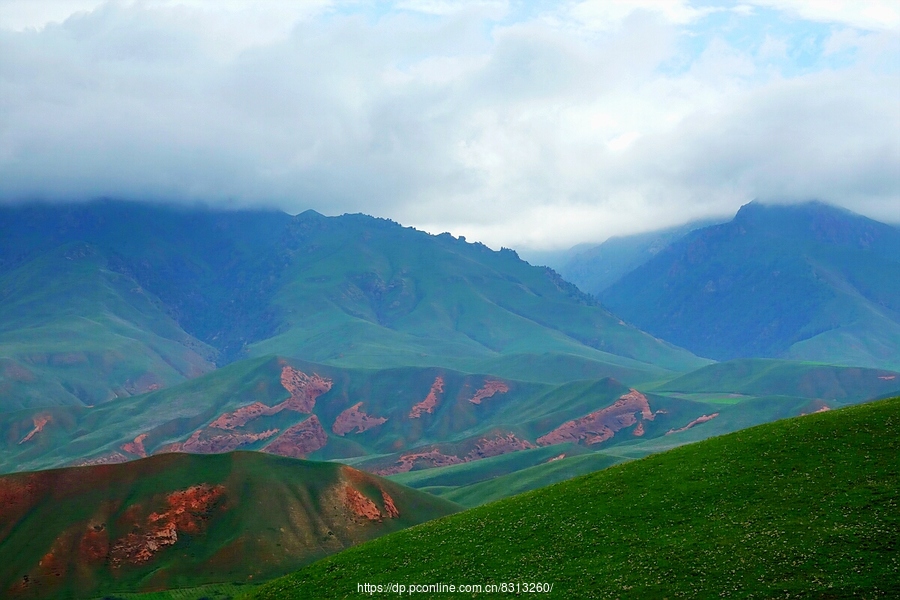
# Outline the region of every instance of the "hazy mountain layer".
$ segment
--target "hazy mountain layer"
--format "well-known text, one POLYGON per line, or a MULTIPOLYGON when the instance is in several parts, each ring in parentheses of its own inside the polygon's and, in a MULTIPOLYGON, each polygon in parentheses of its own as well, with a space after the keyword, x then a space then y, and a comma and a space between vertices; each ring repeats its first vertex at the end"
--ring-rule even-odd
POLYGON ((602 301, 630 323, 701 355, 720 360, 742 357, 778 357, 900 370, 900 229, 821 203, 771 207, 752 202, 742 208, 731 222, 694 231, 662 251, 603 292, 602 301))

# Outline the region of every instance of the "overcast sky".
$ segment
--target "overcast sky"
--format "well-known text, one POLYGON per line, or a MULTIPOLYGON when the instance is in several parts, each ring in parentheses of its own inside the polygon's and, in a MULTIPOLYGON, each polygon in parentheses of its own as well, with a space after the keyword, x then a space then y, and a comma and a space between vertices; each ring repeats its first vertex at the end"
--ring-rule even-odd
POLYGON ((730 213, 752 199, 771 201, 825 200, 882 220, 900 223, 900 1, 754 0, 742 4, 677 0, 590 0, 583 2, 335 2, 0 0, 0 203, 29 199, 72 200, 107 197, 276 206, 294 214, 310 207, 328 215, 363 211, 435 233, 446 231, 498 247, 550 249, 730 213))

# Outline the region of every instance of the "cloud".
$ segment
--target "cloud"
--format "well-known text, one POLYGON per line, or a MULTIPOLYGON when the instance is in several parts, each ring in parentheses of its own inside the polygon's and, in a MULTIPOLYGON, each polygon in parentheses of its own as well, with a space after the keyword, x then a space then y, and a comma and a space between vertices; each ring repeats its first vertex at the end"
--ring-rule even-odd
POLYGON ((586 26, 585 3, 522 13, 516 6, 480 1, 455 10, 437 1, 376 10, 357 4, 265 3, 264 10, 238 0, 217 4, 157 1, 100 4, 60 21, 54 11, 32 13, 29 27, 0 29, 0 201, 46 198, 79 200, 98 196, 277 206, 294 213, 311 207, 328 214, 362 211, 438 232, 449 231, 496 246, 558 247, 730 211, 753 198, 790 201, 818 198, 899 222, 900 115, 895 100, 900 78, 896 58, 900 38, 892 31, 863 31, 845 26, 815 25, 814 66, 783 70, 809 36, 796 39, 753 24, 756 43, 740 46, 727 33, 756 22, 752 12, 698 9, 685 2, 617 4, 602 26, 586 26))

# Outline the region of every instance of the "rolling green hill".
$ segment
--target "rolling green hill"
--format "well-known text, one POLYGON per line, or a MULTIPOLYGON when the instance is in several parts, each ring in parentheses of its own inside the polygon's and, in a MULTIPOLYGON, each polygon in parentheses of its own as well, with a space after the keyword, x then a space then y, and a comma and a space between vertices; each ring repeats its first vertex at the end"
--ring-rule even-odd
MULTIPOLYGON (((249 593, 246 598, 341 598, 358 596, 357 584, 391 585, 501 585, 552 584, 552 591, 541 596, 557 598, 735 597, 817 597, 826 598, 891 597, 900 594, 900 562, 897 558, 900 529, 897 490, 900 483, 897 455, 900 450, 900 397, 760 426, 680 448, 487 505, 385 537, 325 559, 249 593)), ((440 597, 495 597, 489 593, 466 593, 440 597)))
POLYGON ((211 456, 168 454, 121 465, 108 465, 24 473, 0 477, 0 589, 4 598, 86 598, 119 592, 147 591, 225 582, 251 582, 275 576, 354 544, 459 510, 454 504, 338 464, 308 462, 257 453, 234 453, 211 456))
POLYGON ((158 300, 140 287, 132 278, 110 270, 106 259, 88 244, 74 242, 53 249, 0 276, 0 411, 52 404, 91 405, 168 386, 213 370, 216 351, 183 331, 161 306, 158 300))
POLYGON ((718 360, 751 357, 784 358, 834 364, 900 370, 900 229, 818 202, 786 206, 767 206, 754 202, 742 207, 731 222, 700 229, 678 240, 600 294, 603 303, 632 324, 701 355, 718 360))

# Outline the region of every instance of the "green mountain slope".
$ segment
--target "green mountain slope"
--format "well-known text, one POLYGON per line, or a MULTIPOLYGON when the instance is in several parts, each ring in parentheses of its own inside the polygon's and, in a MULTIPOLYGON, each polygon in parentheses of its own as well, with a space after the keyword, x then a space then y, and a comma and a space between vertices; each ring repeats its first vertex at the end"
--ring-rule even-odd
POLYGON ((600 244, 580 250, 564 262, 558 269, 561 275, 588 293, 598 297, 609 287, 624 276, 647 262, 667 247, 693 231, 716 224, 722 221, 703 220, 691 222, 683 225, 645 233, 626 236, 615 236, 600 244))
POLYGON ((701 229, 685 236, 624 277, 600 295, 604 304, 633 324, 703 356, 721 360, 744 357, 775 357, 900 370, 900 229, 819 203, 785 206, 765 206, 754 202, 743 207, 731 222, 701 229))
POLYGON ((144 290, 130 277, 110 270, 107 259, 91 245, 75 242, 49 250, 0 276, 0 411, 52 404, 90 405, 171 385, 212 370, 215 350, 184 332, 161 306, 159 300, 144 290))
POLYGON ((143 591, 192 586, 214 582, 249 582, 275 576, 351 545, 459 510, 456 505, 341 465, 301 461, 256 453, 236 453, 211 456, 169 454, 122 465, 111 465, 24 473, 0 477, 0 497, 4 508, 0 517, 0 588, 4 598, 88 598, 121 591, 143 591))
MULTIPOLYGON (((895 553, 900 539, 900 515, 896 501, 900 477, 896 457, 900 447, 900 398, 760 426, 664 453, 478 508, 370 542, 318 562, 247 595, 253 598, 340 598, 358 596, 357 583, 513 585, 544 583, 553 585, 549 598, 620 598, 726 596, 745 597, 889 597, 900 593, 900 566, 895 553)), ((491 594, 467 592, 454 597, 487 597, 491 594)))
POLYGON ((359 215, 326 217, 310 211, 297 216, 265 211, 221 211, 111 202, 67 206, 33 205, 0 207, 0 387, 5 392, 2 409, 61 404, 93 404, 152 386, 166 386, 209 368, 209 360, 223 366, 241 358, 274 354, 348 367, 436 366, 538 381, 560 382, 574 374, 589 377, 613 376, 629 382, 663 378, 709 363, 625 324, 549 269, 530 266, 509 250, 498 252, 445 235, 433 236, 385 220, 359 215), (127 364, 114 364, 118 355, 127 356, 127 364), (49 364, 40 374, 31 366, 49 364), (111 349, 107 355, 98 356, 99 348, 111 349))

